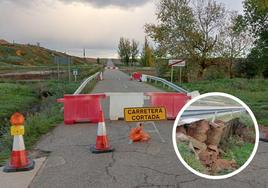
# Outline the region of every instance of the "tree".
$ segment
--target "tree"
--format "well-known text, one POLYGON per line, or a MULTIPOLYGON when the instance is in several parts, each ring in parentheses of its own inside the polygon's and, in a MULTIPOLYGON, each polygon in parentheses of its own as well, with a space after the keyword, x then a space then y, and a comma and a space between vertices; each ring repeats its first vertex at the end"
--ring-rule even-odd
POLYGON ((244 3, 244 16, 240 16, 242 17, 244 22, 244 26, 256 37, 260 37, 260 36, 263 32, 267 32, 268 24, 268 4, 267 0, 245 0, 244 3))
POLYGON ((251 51, 248 57, 248 61, 251 61, 258 64, 258 73, 262 73, 264 77, 268 76, 267 74, 268 70, 268 16, 268 4, 267 0, 245 0, 244 5, 244 16, 240 15, 240 22, 243 27, 242 28, 252 33, 252 36, 256 37, 255 38, 255 43, 254 41, 255 46, 251 51))
POLYGON ((212 0, 160 0, 156 14, 159 23, 158 25, 152 24, 148 24, 144 27, 146 32, 157 44, 157 52, 160 52, 164 56, 169 55, 173 57, 189 58, 198 63, 199 69, 197 77, 201 80, 205 69, 214 64, 210 59, 216 55, 216 45, 218 41, 218 36, 224 24, 225 14, 226 12, 224 7, 212 0))
POLYGON ((130 39, 126 39, 122 37, 121 37, 119 41, 118 50, 118 54, 122 62, 123 62, 128 66, 130 61, 131 51, 131 44, 129 40, 130 39))
POLYGON ((97 64, 100 64, 100 58, 98 56, 97 60, 97 64))
POLYGON ((154 65, 153 60, 153 51, 149 44, 148 39, 147 41, 147 37, 145 37, 145 41, 143 49, 141 56, 141 61, 143 66, 146 67, 152 67, 154 65))
POLYGON ((218 38, 219 38, 218 48, 219 55, 228 60, 228 64, 229 74, 230 78, 233 78, 233 73, 232 69, 235 61, 236 59, 245 57, 248 52, 252 46, 252 41, 253 43, 252 37, 249 36, 249 33, 244 31, 237 28, 237 24, 238 16, 237 12, 231 12, 227 20, 226 25, 221 29, 223 29, 220 34, 218 38))
POLYGON ((137 57, 139 53, 139 44, 136 40, 132 39, 131 48, 131 61, 132 65, 137 61, 137 57))

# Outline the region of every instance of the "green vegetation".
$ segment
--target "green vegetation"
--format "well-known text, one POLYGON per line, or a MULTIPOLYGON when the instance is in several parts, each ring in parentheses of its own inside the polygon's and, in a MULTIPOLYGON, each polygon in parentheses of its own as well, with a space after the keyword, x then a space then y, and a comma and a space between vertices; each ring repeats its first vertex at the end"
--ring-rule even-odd
MULTIPOLYGON (((11 44, 7 42, 3 42, 5 43, 0 43, 0 65, 12 65, 17 66, 15 65, 31 66, 50 65, 54 65, 54 56, 64 57, 68 57, 66 54, 33 45, 15 44, 11 44)), ((87 63, 83 58, 76 57, 72 57, 74 65, 75 64, 76 64, 96 63, 96 59, 87 59, 87 63)))
POLYGON ((153 49, 150 45, 147 39, 147 37, 145 37, 144 47, 143 47, 141 55, 141 65, 145 67, 152 67, 154 66, 153 55, 153 49))
POLYGON ((260 79, 246 80, 248 79, 241 79, 235 78, 237 79, 226 79, 214 80, 213 82, 209 81, 198 81, 190 83, 185 83, 181 85, 185 89, 190 91, 197 90, 201 93, 214 92, 223 92, 231 94, 239 98, 247 104, 252 110, 255 115, 257 120, 260 125, 268 126, 268 97, 268 80, 260 79))
POLYGON ((34 90, 35 89, 29 86, 31 85, 26 85, 11 83, 0 83, 0 107, 1 105, 0 112, 0 119, 2 119, 9 116, 15 111, 20 111, 24 109, 29 107, 29 105, 34 103, 38 101, 37 97, 35 96, 37 95, 34 90))
POLYGON ((203 172, 205 169, 204 167, 199 160, 196 159, 194 154, 185 143, 179 143, 178 145, 178 149, 182 157, 187 164, 194 169, 199 172, 203 172))
MULTIPOLYGON (((68 82, 46 81, 41 82, 20 82, 16 84, 14 83, 0 83, 0 97, 1 115, 0 136, 0 165, 4 165, 5 161, 9 156, 12 146, 12 138, 10 135, 10 129, 9 118, 12 113, 19 111, 26 115, 25 129, 26 129, 24 137, 25 143, 27 149, 31 149, 41 136, 49 131, 53 128, 59 123, 63 121, 63 115, 60 111, 62 104, 56 103, 56 99, 63 97, 64 94, 71 94, 77 89, 81 82, 68 82), (41 98, 39 91, 49 91, 54 95, 47 98, 41 98)), ((90 92, 96 82, 96 80, 86 86, 83 92, 90 92)))
POLYGON ((249 158, 253 150, 254 146, 254 144, 245 142, 239 142, 237 138, 232 138, 231 136, 228 141, 228 146, 225 151, 227 151, 226 152, 223 157, 228 160, 235 160, 237 163, 239 167, 245 164, 245 163, 249 158))
MULTIPOLYGON (((0 107, 0 165, 4 164, 5 160, 9 157, 12 146, 13 138, 10 134, 10 126, 9 119, 12 114, 17 111, 23 113, 26 117, 24 138, 27 149, 31 149, 41 136, 49 131, 59 123, 63 121, 63 115, 61 111, 62 104, 57 103, 56 99, 63 97, 64 94, 72 94, 78 87, 83 79, 101 70, 102 69, 101 60, 97 61, 101 64, 96 64, 96 59, 87 59, 76 57, 72 57, 72 64, 69 66, 65 64, 60 64, 58 76, 58 67, 54 62, 54 56, 62 58, 66 61, 69 56, 63 53, 54 51, 33 45, 12 44, 0 39, 0 107), (77 76, 77 82, 74 82, 74 77, 71 72, 69 82, 69 67, 71 71, 75 69, 80 73, 77 76), (12 73, 11 76, 2 75, 6 73, 12 73), (31 73, 35 70, 35 74, 31 73), (45 93, 49 93, 47 97, 45 93), (49 71, 48 74, 43 74, 49 71)), ((95 80, 86 86, 83 92, 86 93, 90 92, 97 81, 95 80)))
POLYGON ((27 83, 23 82, 15 84, 16 83, 0 83, 0 92, 1 98, 0 102, 1 110, 1 117, 0 136, 1 134, 0 143, 0 164, 3 164, 8 157, 12 147, 12 138, 10 135, 10 129, 9 118, 11 114, 17 111, 22 112, 26 117, 26 124, 25 122, 26 133, 24 136, 25 142, 27 149, 31 149, 40 136, 46 133, 58 123, 62 121, 63 117, 62 113, 60 113, 60 109, 62 105, 56 103, 56 99, 63 96, 64 93, 73 93, 79 85, 79 83, 58 82, 54 81, 49 81, 38 83, 37 82, 27 83), (46 98, 42 99, 39 92, 39 91, 43 90, 47 90, 51 92, 53 96, 46 98))
POLYGON ((139 48, 138 50, 139 43, 135 40, 133 38, 131 42, 128 38, 125 38, 121 37, 118 46, 118 54, 122 62, 127 66, 129 66, 129 64, 134 65, 134 62, 136 62, 137 57, 139 53, 139 48))
POLYGON ((268 25, 267 23, 268 9, 268 4, 267 0, 244 0, 244 14, 239 16, 237 20, 237 30, 247 31, 250 35, 254 37, 254 44, 255 44, 247 58, 245 65, 242 67, 242 71, 247 77, 252 78, 256 76, 262 76, 268 78, 268 39, 268 33, 267 29, 268 25))

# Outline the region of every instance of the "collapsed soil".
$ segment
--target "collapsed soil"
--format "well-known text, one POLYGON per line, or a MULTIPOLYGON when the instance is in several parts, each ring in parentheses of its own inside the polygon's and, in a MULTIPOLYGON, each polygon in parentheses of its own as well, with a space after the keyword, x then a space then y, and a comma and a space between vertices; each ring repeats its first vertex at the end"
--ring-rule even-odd
MULTIPOLYGON (((189 124, 177 127, 177 141, 178 145, 183 144, 187 146, 188 150, 184 150, 179 152, 190 152, 194 155, 195 159, 201 163, 202 167, 197 169, 203 173, 213 175, 220 175, 232 172, 239 168, 242 165, 241 162, 234 159, 226 159, 226 154, 230 147, 237 143, 243 144, 250 143, 250 145, 254 145, 255 141, 255 133, 254 128, 248 127, 239 121, 239 118, 236 118, 228 122, 226 122, 219 120, 212 121, 202 120, 189 124)), ((249 157, 247 155, 247 160, 249 157)))

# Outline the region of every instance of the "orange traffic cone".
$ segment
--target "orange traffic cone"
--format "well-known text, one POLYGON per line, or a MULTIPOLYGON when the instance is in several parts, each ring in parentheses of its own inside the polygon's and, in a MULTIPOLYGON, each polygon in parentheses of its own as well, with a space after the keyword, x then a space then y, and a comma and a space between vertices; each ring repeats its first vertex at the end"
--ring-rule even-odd
POLYGON ((110 145, 108 139, 106 131, 106 128, 104 120, 104 116, 102 111, 100 111, 100 115, 99 120, 97 134, 96 141, 96 145, 90 148, 91 152, 94 153, 102 153, 113 152, 114 150, 110 145))
POLYGON ((3 171, 5 172, 9 172, 26 171, 31 170, 34 168, 35 162, 27 156, 27 151, 25 151, 25 147, 23 138, 24 130, 24 118, 20 113, 16 113, 12 115, 11 120, 10 120, 12 125, 11 128, 11 133, 14 137, 13 142, 13 147, 11 155, 11 159, 9 163, 4 167, 3 171))

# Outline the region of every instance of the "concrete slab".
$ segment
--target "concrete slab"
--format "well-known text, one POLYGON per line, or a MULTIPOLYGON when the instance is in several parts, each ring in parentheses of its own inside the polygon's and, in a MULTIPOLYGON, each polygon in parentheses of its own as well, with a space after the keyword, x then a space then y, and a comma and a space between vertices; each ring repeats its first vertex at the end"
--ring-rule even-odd
POLYGON ((12 173, 7 173, 3 172, 3 167, 0 168, 0 187, 9 188, 27 188, 30 184, 35 176, 38 172, 44 163, 46 159, 46 157, 42 157, 44 158, 35 159, 35 167, 33 170, 29 171, 12 173))

